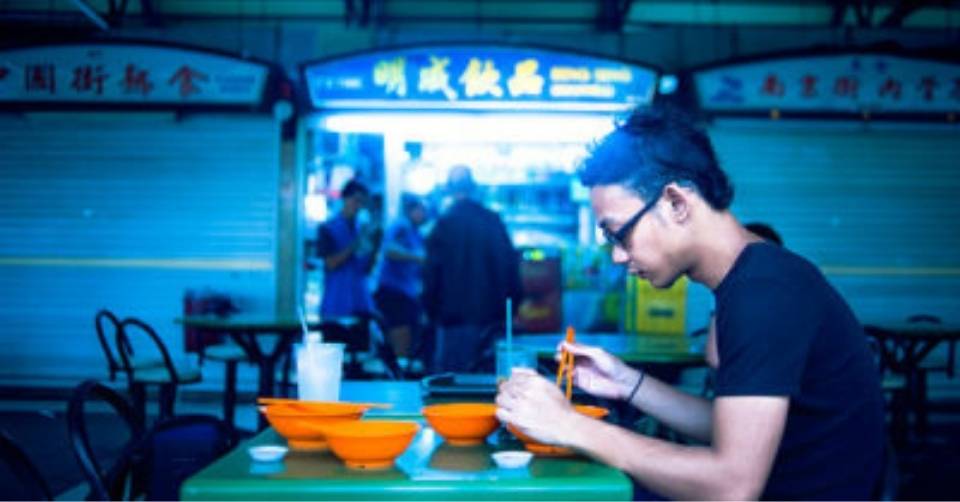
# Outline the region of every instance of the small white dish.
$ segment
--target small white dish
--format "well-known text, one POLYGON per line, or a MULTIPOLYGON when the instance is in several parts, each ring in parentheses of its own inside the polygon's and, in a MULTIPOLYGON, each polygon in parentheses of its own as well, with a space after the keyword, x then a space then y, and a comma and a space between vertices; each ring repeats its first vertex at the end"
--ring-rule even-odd
POLYGON ((250 447, 248 451, 253 460, 259 462, 276 462, 282 459, 288 451, 287 446, 273 445, 263 445, 259 446, 250 447))
POLYGON ((526 467, 529 464, 533 457, 533 453, 526 451, 502 451, 491 454, 496 464, 501 468, 510 469, 514 469, 526 467))

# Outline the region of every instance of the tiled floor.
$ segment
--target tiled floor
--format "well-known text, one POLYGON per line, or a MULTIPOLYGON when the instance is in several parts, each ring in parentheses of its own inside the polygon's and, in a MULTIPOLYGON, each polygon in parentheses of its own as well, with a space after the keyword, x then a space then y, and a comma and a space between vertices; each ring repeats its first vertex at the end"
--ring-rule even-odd
MULTIPOLYGON (((0 428, 5 429, 28 449, 28 453, 59 498, 64 500, 82 498, 85 494, 83 479, 70 450, 64 418, 65 400, 21 400, 9 399, 0 400, 0 428)), ((960 500, 960 485, 957 481, 957 475, 960 471, 960 403, 945 403, 936 407, 937 411, 932 415, 929 433, 924 437, 911 439, 908 446, 897 452, 900 469, 900 485, 899 498, 911 500, 960 500)), ((215 394, 186 394, 177 404, 178 414, 197 413, 219 415, 221 403, 215 394)), ((237 411, 237 424, 241 429, 254 430, 257 418, 256 409, 249 398, 242 399, 237 411)))

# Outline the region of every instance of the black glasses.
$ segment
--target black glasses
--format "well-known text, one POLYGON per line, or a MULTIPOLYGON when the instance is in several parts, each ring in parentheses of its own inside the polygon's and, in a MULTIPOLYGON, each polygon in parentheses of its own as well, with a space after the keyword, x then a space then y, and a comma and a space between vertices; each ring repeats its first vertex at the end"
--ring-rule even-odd
POLYGON ((601 230, 604 237, 609 244, 626 249, 626 241, 630 233, 643 216, 655 206, 660 198, 659 192, 657 196, 651 200, 616 231, 610 230, 605 224, 601 226, 601 230))

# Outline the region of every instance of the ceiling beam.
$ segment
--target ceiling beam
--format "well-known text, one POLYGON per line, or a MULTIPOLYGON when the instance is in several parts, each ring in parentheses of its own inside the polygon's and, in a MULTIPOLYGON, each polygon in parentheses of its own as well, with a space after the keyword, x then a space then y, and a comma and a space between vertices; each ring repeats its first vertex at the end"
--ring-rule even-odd
POLYGON ((606 32, 621 32, 632 4, 632 0, 597 0, 599 1, 596 25, 599 31, 606 32))
POLYGON ((71 0, 72 2, 83 15, 87 18, 102 31, 109 31, 110 27, 109 23, 84 0, 71 0))
POLYGON ((894 6, 888 14, 879 24, 880 27, 891 28, 901 27, 906 18, 930 2, 923 0, 901 0, 894 6))

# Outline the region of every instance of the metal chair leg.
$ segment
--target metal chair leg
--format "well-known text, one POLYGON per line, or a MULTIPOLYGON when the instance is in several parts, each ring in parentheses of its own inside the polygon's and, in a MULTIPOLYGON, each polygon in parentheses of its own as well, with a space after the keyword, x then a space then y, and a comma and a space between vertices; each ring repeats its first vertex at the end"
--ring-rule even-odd
POLYGON ((160 407, 158 420, 160 421, 172 418, 174 415, 174 405, 176 397, 176 384, 164 384, 160 386, 159 405, 160 407))
POLYGON ((237 375, 238 360, 227 360, 225 364, 225 388, 223 404, 223 416, 232 436, 235 428, 235 418, 237 375))

